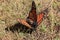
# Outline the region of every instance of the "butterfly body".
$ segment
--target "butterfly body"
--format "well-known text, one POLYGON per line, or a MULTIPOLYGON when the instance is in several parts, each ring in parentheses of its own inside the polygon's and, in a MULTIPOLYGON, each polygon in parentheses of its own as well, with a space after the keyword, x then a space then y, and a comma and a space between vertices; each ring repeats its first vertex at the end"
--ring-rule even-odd
POLYGON ((18 19, 18 22, 24 25, 29 28, 34 28, 38 26, 41 22, 44 16, 44 13, 41 13, 37 15, 36 12, 36 6, 33 0, 32 5, 32 7, 27 18, 25 19, 27 20, 22 19, 18 19))

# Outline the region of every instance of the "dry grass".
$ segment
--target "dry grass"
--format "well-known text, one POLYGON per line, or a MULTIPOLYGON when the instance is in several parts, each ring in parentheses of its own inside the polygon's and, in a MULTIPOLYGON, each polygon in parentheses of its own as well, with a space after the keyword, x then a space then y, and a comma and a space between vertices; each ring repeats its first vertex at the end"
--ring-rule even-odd
POLYGON ((13 34, 9 29, 8 33, 5 29, 7 27, 9 27, 16 24, 17 22, 18 24, 17 19, 18 18, 23 18, 24 19, 28 16, 29 10, 30 12, 32 0, 0 0, 0 40, 60 40, 60 30, 59 32, 60 29, 58 29, 60 26, 57 25, 60 25, 60 1, 58 0, 34 0, 36 4, 37 8, 36 12, 37 10, 37 14, 38 13, 46 9, 47 7, 49 12, 48 13, 48 17, 44 19, 43 20, 41 24, 37 27, 37 30, 32 32, 32 34, 20 32, 18 33, 16 30, 13 34), (57 28, 57 26, 58 26, 58 27, 57 28))

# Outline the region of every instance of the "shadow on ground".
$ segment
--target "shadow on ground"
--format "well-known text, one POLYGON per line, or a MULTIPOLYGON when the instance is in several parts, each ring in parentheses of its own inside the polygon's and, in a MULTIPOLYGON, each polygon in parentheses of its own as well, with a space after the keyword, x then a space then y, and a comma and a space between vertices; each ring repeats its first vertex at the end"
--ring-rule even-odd
POLYGON ((10 31, 9 30, 13 32, 13 34, 16 30, 18 32, 29 33, 31 34, 33 30, 34 29, 30 29, 26 27, 26 26, 19 23, 16 23, 15 25, 5 28, 6 31, 10 31))

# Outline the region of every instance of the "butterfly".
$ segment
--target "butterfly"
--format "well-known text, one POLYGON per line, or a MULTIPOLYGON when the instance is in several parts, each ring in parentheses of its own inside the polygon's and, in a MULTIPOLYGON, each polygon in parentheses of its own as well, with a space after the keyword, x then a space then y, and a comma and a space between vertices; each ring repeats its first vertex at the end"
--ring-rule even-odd
POLYGON ((35 28, 36 27, 41 23, 44 16, 44 13, 42 12, 38 14, 36 12, 36 6, 34 0, 32 3, 32 6, 28 16, 25 21, 25 19, 22 19, 18 18, 18 22, 22 24, 23 25, 24 25, 29 28, 35 28))

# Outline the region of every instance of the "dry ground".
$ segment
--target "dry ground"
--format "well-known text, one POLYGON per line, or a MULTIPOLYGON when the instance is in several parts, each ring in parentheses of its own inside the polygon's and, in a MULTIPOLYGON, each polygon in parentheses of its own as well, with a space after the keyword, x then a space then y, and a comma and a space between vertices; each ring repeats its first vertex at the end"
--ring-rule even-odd
MULTIPOLYGON (((47 7, 48 9, 48 17, 47 17, 44 19, 43 20, 41 24, 37 27, 37 29, 30 34, 25 32, 24 34, 24 32, 20 32, 19 30, 18 28, 18 30, 19 32, 15 31, 14 30, 14 34, 13 32, 9 30, 10 31, 6 31, 5 28, 7 28, 8 26, 8 28, 12 26, 13 25, 14 26, 17 22, 18 24, 17 18, 23 18, 24 19, 28 16, 29 10, 30 12, 32 0, 0 0, 0 40, 60 40, 60 0, 34 0, 36 4, 37 10, 36 9, 37 13, 37 14, 42 11, 46 9, 47 7)), ((17 25, 17 27, 18 27, 18 26, 17 25)), ((20 27, 20 26, 19 25, 19 27, 20 27)), ((14 28, 13 27, 13 29, 14 29, 14 28)))

